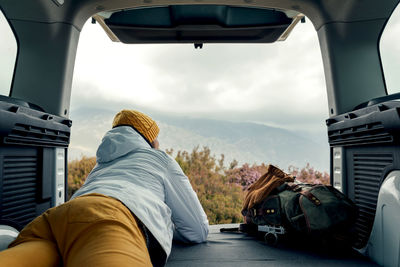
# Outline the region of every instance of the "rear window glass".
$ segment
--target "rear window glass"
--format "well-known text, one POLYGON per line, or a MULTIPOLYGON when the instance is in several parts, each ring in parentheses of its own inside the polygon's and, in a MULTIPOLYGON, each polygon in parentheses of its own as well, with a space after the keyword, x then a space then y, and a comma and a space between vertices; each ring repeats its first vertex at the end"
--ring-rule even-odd
POLYGON ((10 90, 14 69, 17 53, 17 43, 15 37, 11 28, 7 20, 1 10, 0 11, 0 59, 1 57, 0 64, 0 95, 4 95, 8 96, 10 94, 10 90))
POLYGON ((385 79, 386 83, 387 93, 391 94, 400 92, 400 47, 399 43, 400 39, 400 5, 398 5, 394 11, 387 24, 381 38, 380 45, 381 58, 382 62, 385 79))

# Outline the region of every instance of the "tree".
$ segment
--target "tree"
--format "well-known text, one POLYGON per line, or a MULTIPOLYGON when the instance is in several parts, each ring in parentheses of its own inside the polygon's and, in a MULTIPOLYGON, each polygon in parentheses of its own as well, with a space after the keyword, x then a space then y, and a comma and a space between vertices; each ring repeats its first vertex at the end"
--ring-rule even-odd
MULTIPOLYGON (((241 166, 235 160, 228 164, 229 168, 224 167, 224 154, 218 159, 213 155, 208 147, 199 148, 195 147, 190 153, 186 151, 177 151, 175 158, 188 178, 202 205, 208 217, 210 224, 238 223, 242 221, 241 211, 246 189, 267 171, 267 165, 263 164, 259 165, 250 165, 246 163, 241 166)), ((95 157, 83 157, 82 159, 73 161, 68 164, 68 189, 69 197, 82 186, 90 172, 96 163, 95 157)), ((329 175, 325 172, 320 172, 316 170, 309 164, 300 170, 297 167, 289 166, 289 173, 295 176, 301 182, 319 184, 329 184, 329 175)), ((172 148, 165 151, 171 155, 175 154, 172 148)))
MULTIPOLYGON (((197 194, 200 201, 208 217, 210 224, 235 223, 241 222, 242 218, 240 213, 243 201, 243 193, 240 186, 234 183, 229 183, 226 178, 224 163, 224 155, 218 161, 211 153, 210 149, 204 146, 201 151, 197 146, 190 154, 186 151, 178 151, 175 158, 190 181, 194 190, 197 194)), ((168 153, 172 154, 173 150, 168 150, 168 153)))
POLYGON ((247 190, 248 187, 253 183, 263 174, 267 171, 267 167, 265 164, 257 165, 250 166, 250 165, 246 163, 244 164, 240 167, 231 167, 237 165, 237 162, 233 161, 235 162, 231 163, 230 168, 225 172, 229 183, 233 183, 238 185, 241 186, 243 191, 247 190))
POLYGON ((293 166, 289 166, 289 173, 295 176, 296 176, 296 180, 297 180, 304 183, 317 184, 330 184, 330 176, 328 173, 315 170, 308 162, 306 166, 299 171, 299 168, 293 166))

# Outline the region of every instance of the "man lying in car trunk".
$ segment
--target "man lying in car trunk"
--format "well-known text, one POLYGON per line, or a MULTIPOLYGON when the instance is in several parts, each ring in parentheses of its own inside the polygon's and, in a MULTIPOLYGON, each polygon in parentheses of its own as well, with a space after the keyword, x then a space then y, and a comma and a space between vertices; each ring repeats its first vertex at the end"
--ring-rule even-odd
POLYGON ((170 253, 173 238, 188 243, 198 243, 206 241, 208 233, 208 222, 207 217, 189 181, 176 161, 164 152, 158 149, 159 145, 157 138, 159 129, 155 121, 146 115, 134 110, 123 110, 115 116, 112 129, 106 133, 97 151, 97 163, 89 175, 84 185, 72 196, 71 200, 57 207, 48 210, 25 227, 14 242, 10 243, 10 248, 0 253, 0 266, 58 266, 62 262, 64 266, 163 266, 170 253))

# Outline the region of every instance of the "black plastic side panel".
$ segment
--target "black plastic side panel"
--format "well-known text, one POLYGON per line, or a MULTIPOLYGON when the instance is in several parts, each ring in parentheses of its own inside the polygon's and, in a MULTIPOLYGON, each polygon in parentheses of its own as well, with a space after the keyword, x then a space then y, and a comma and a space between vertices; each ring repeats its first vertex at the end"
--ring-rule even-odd
POLYGON ((24 226, 41 213, 52 206, 55 201, 55 157, 57 148, 66 149, 69 144, 71 121, 67 119, 49 114, 18 102, 1 99, 0 104, 0 220, 4 220, 11 221, 21 226, 24 226))
POLYGON ((356 226, 357 238, 355 246, 360 249, 367 244, 374 220, 379 190, 384 178, 391 170, 400 169, 400 102, 390 101, 367 107, 351 112, 333 117, 327 120, 329 142, 331 147, 331 152, 334 147, 343 149, 343 160, 345 165, 342 169, 345 180, 346 191, 349 197, 355 202, 359 209, 359 215, 357 219, 356 226))

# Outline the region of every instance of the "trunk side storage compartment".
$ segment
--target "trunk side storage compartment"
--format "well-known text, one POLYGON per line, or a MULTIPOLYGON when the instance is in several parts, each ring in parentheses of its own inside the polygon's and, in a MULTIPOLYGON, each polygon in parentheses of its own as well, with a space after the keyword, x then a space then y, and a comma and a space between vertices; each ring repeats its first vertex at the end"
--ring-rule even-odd
POLYGON ((392 170, 400 168, 400 102, 396 101, 389 101, 367 106, 344 114, 329 118, 326 122, 328 130, 328 135, 331 152, 331 183, 355 202, 358 208, 358 215, 355 226, 356 235, 355 248, 362 248, 366 246, 371 232, 374 220, 379 190, 384 178, 392 170))
POLYGON ((0 104, 0 220, 22 227, 46 210, 51 207, 65 201, 67 180, 66 168, 67 150, 70 139, 70 130, 72 122, 65 118, 49 114, 43 111, 38 107, 20 100, 1 96, 0 104))

